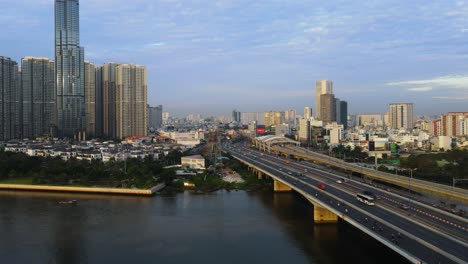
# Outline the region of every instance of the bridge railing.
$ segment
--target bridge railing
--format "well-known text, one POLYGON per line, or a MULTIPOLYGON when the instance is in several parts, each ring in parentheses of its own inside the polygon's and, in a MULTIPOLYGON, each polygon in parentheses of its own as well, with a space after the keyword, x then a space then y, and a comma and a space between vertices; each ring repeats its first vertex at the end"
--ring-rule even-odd
MULTIPOLYGON (((326 164, 364 174, 365 175, 388 182, 395 183, 402 186, 408 184, 408 180, 403 180, 400 178, 395 178, 394 174, 379 171, 356 165, 352 163, 348 163, 342 160, 322 154, 303 149, 296 149, 277 147, 272 147, 271 150, 298 157, 314 160, 326 164)), ((429 182, 422 180, 413 178, 411 181, 411 185, 415 188, 419 188, 448 195, 454 196, 463 200, 468 200, 468 190, 463 189, 436 183, 429 182)))

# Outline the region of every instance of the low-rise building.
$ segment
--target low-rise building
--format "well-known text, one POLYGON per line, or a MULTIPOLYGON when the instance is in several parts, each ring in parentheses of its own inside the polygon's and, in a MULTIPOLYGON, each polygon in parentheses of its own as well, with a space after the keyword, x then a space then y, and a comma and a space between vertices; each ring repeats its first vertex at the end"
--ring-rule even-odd
POLYGON ((203 156, 199 155, 195 155, 191 156, 181 157, 181 165, 184 166, 194 169, 205 169, 205 159, 203 156))

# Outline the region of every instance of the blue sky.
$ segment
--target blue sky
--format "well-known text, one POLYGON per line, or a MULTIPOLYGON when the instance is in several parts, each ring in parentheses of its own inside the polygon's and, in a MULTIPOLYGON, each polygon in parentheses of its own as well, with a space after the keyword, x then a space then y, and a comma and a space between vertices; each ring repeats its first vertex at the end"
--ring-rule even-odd
MULTIPOLYGON (((180 115, 191 113, 212 114, 227 114, 235 108, 241 111, 258 111, 296 109, 301 113, 304 106, 314 106, 315 79, 333 79, 335 96, 348 101, 350 113, 374 113, 387 111, 389 102, 414 102, 416 114, 438 114, 450 111, 468 111, 468 1, 380 1, 244 0, 80 0, 81 45, 85 47, 85 58, 97 64, 108 62, 123 62, 145 65, 148 69, 148 102, 153 105, 162 104, 171 114, 180 115)), ((0 0, 0 53, 18 61, 25 56, 42 56, 53 58, 54 13, 53 0, 0 0)))

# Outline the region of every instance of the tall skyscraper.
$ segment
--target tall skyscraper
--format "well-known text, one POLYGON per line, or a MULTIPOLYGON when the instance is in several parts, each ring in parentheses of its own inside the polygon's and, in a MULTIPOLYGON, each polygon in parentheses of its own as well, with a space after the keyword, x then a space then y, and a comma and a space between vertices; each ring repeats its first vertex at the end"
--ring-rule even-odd
POLYGON ((24 138, 33 138, 46 135, 52 136, 55 125, 55 62, 46 58, 26 57, 22 59, 22 65, 21 69, 22 73, 22 129, 24 138))
POLYGON ((236 122, 240 123, 241 121, 241 112, 238 111, 234 109, 232 112, 232 116, 231 120, 232 122, 236 122))
POLYGON ((17 62, 14 61, 7 57, 0 56, 0 141, 21 138, 21 93, 18 68, 17 62))
POLYGON ((95 65, 89 61, 85 61, 84 67, 85 67, 85 99, 86 121, 86 134, 92 137, 96 136, 96 105, 97 107, 96 100, 96 74, 95 65))
POLYGON ((97 67, 96 74, 96 101, 99 102, 98 106, 96 109, 96 123, 103 136, 109 138, 116 138, 116 71, 116 67, 120 64, 114 63, 106 63, 101 66, 97 67))
POLYGON ((316 82, 316 89, 315 98, 316 118, 320 118, 321 116, 321 101, 320 96, 323 94, 333 94, 333 82, 329 80, 319 80, 317 81, 316 82))
POLYGON ((304 114, 303 118, 309 120, 311 119, 313 112, 312 113, 312 108, 308 107, 305 107, 304 110, 304 114))
POLYGON ((335 121, 339 123, 341 122, 341 100, 339 98, 335 98, 335 108, 336 106, 335 112, 336 114, 335 121))
POLYGON ((399 128, 412 129, 413 127, 413 103, 393 103, 391 104, 390 105, 390 124, 392 129, 401 129, 399 128))
POLYGON ((347 101, 340 100, 340 109, 341 115, 340 113, 341 120, 339 121, 342 125, 343 124, 345 130, 347 129, 348 125, 348 106, 347 101))
POLYGON ((56 124, 59 136, 68 137, 72 137, 79 132, 84 131, 86 123, 85 113, 84 68, 84 49, 80 47, 79 34, 79 0, 55 0, 55 69, 56 91, 56 124))
POLYGON ((333 94, 323 94, 321 95, 320 96, 320 107, 321 105, 320 115, 319 119, 323 121, 324 124, 327 124, 336 121, 336 102, 335 98, 333 94))
POLYGON ((127 64, 121 64, 115 68, 116 78, 116 128, 116 137, 122 139, 129 136, 142 136, 147 135, 147 74, 146 67, 137 65, 127 64))
POLYGON ((152 107, 148 105, 147 116, 148 114, 148 118, 147 125, 148 123, 148 128, 156 129, 161 128, 163 120, 162 115, 163 117, 163 106, 161 105, 155 106, 157 107, 152 107))

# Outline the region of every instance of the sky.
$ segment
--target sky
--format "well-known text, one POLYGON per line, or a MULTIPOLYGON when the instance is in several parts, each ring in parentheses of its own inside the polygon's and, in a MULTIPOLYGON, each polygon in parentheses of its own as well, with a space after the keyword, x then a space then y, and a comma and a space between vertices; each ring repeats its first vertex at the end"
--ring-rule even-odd
MULTIPOLYGON (((80 41, 85 50, 85 59, 100 64, 107 62, 133 63, 146 66, 148 70, 148 104, 161 105, 175 117, 193 113, 208 115, 228 114, 234 109, 244 112, 295 109, 302 114, 304 106, 315 106, 315 80, 326 79, 334 81, 334 96, 348 101, 349 113, 382 113, 389 110, 388 103, 412 102, 417 115, 437 115, 451 111, 468 111, 468 1, 410 1, 370 0, 366 1, 264 0, 80 0, 80 41)), ((26 56, 54 57, 54 0, 0 0, 0 54, 19 61, 26 56)))

